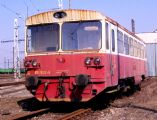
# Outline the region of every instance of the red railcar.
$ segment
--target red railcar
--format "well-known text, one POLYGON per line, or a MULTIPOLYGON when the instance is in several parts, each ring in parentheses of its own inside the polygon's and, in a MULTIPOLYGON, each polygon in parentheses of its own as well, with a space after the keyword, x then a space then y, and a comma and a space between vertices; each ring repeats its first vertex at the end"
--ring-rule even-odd
POLYGON ((25 51, 26 55, 24 65, 26 69, 26 87, 38 100, 43 101, 88 101, 109 88, 117 89, 132 85, 139 84, 142 79, 145 76, 146 72, 145 45, 143 41, 123 27, 120 24, 106 16, 105 16, 100 13, 95 11, 85 10, 73 10, 65 10, 51 11, 42 13, 29 17, 26 21, 26 42, 25 51))

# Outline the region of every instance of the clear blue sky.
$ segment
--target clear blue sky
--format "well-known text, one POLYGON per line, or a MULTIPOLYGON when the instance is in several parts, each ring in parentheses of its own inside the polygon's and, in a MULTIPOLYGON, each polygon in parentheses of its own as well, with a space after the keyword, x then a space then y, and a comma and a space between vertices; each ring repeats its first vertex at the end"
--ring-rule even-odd
MULTIPOLYGON (((131 29, 130 24, 130 22, 132 18, 135 20, 136 30, 137 33, 142 32, 151 32, 157 29, 157 0, 71 0, 71 4, 72 8, 77 9, 83 9, 96 10, 112 18, 117 21, 126 28, 131 29)), ((0 0, 0 41, 3 40, 8 40, 13 39, 13 24, 14 18, 18 18, 18 13, 23 18, 19 18, 20 32, 19 36, 20 38, 24 38, 24 22, 27 15, 27 5, 28 7, 28 13, 29 17, 31 15, 58 7, 58 0, 0 0)), ((4 58, 9 59, 9 61, 12 61, 12 47, 13 43, 0 43, 0 67, 4 67, 4 58)), ((68 1, 70 0, 63 0, 64 6, 64 8, 68 8, 68 1)), ((23 50, 23 47, 20 47, 21 51, 23 50)), ((19 45, 22 46, 22 43, 19 45)))

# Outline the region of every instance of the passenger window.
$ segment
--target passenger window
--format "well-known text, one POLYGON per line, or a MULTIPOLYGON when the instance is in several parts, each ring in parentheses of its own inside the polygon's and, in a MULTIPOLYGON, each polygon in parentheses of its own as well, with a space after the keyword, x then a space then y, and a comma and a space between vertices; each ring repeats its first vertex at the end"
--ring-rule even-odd
POLYGON ((140 43, 136 44, 139 46, 137 46, 138 52, 138 56, 140 59, 140 43))
POLYGON ((112 30, 112 51, 115 52, 115 33, 113 29, 112 30))
POLYGON ((118 51, 119 53, 123 53, 124 49, 123 44, 123 33, 122 32, 118 30, 117 36, 118 44, 118 51))
POLYGON ((137 57, 137 43, 138 42, 134 41, 134 56, 137 57))
POLYGON ((140 58, 142 58, 142 44, 140 42, 140 58))
POLYGON ((130 45, 130 49, 129 52, 130 50, 130 55, 133 56, 133 40, 130 36, 129 41, 130 45))
POLYGON ((128 55, 129 55, 129 45, 128 36, 126 35, 124 35, 124 42, 125 54, 128 55))

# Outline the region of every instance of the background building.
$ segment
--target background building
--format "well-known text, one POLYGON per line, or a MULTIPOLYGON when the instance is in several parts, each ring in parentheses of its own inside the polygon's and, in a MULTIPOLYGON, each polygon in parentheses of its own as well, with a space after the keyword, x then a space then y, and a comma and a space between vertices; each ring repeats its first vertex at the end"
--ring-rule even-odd
POLYGON ((140 33, 136 35, 138 36, 145 41, 146 45, 146 49, 147 65, 147 70, 148 70, 147 72, 148 76, 157 76, 157 30, 153 32, 144 33, 140 33))

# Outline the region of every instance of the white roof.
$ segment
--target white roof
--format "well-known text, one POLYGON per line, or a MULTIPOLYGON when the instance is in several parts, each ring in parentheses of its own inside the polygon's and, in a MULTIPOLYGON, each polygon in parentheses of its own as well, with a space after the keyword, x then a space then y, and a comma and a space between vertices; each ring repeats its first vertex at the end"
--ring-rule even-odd
POLYGON ((137 36, 144 40, 145 43, 157 43, 157 32, 154 32, 150 33, 140 33, 136 34, 137 36))

